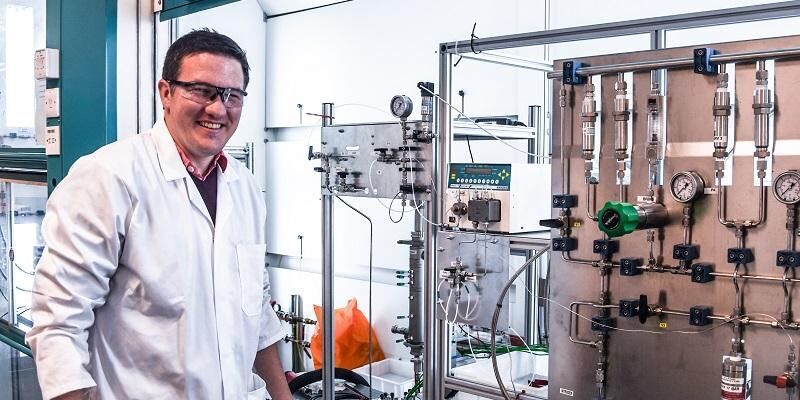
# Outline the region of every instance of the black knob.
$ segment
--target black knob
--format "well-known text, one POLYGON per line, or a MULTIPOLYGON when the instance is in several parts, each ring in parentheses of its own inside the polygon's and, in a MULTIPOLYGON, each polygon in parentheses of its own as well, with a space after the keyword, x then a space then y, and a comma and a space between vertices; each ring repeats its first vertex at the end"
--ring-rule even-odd
POLYGON ((341 171, 337 172, 337 174, 340 178, 345 179, 349 174, 349 172, 345 171, 341 171))
POLYGON ((639 323, 644 324, 649 316, 649 312, 648 299, 646 295, 640 295, 639 301, 638 314, 639 323))
POLYGON ((377 152, 381 153, 385 153, 390 149, 386 148, 375 148, 374 151, 377 152))
POLYGON ((325 169, 321 167, 314 167, 314 171, 317 172, 321 172, 319 173, 325 172, 325 169))
POLYGON ((313 146, 309 146, 308 151, 308 160, 312 160, 313 158, 313 146))
POLYGON ((560 219, 545 219, 539 221, 539 225, 543 226, 556 229, 564 226, 564 222, 560 219))

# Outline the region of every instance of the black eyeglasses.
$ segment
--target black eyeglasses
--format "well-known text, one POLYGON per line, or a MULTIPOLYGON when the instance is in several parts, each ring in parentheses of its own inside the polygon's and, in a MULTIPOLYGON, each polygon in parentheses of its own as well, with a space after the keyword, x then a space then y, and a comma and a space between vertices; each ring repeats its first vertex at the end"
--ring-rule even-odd
POLYGON ((212 104, 219 96, 225 106, 229 108, 240 108, 243 106, 244 98, 248 93, 240 89, 232 88, 224 88, 215 86, 201 82, 186 82, 175 80, 166 80, 169 84, 179 86, 184 89, 182 92, 182 97, 199 104, 206 105, 212 104))

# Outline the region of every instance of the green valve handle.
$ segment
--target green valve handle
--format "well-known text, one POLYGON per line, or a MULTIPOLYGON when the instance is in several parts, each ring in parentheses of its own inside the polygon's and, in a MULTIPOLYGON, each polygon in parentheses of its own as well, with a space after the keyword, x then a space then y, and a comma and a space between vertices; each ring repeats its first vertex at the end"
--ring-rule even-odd
POLYGON ((598 213, 598 221, 599 229, 604 232, 610 237, 617 237, 631 233, 636 230, 640 223, 639 212, 635 205, 623 202, 609 201, 604 206, 598 213))
POLYGON ((644 229, 659 228, 665 226, 669 221, 669 215, 664 205, 657 203, 651 202, 635 204, 612 201, 608 201, 598 213, 598 221, 599 229, 604 232, 610 237, 619 237, 633 232, 638 229, 644 229))

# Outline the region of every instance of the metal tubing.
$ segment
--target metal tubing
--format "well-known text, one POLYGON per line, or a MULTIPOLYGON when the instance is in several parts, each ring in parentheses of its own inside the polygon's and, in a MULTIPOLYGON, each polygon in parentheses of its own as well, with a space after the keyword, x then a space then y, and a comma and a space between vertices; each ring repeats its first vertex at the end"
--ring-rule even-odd
POLYGON ((334 355, 333 330, 333 252, 333 196, 324 188, 322 196, 322 230, 323 262, 322 275, 323 283, 322 287, 323 325, 323 371, 322 378, 324 400, 334 400, 334 355))
POLYGON ((559 132, 560 138, 560 158, 562 170, 562 194, 567 194, 569 191, 569 154, 564 152, 566 144, 564 126, 567 101, 567 97, 566 88, 562 82, 559 99, 560 109, 560 128, 559 132))
POLYGON ((586 194, 586 200, 587 216, 590 220, 594 221, 598 221, 596 206, 596 184, 588 183, 587 181, 586 189, 587 187, 586 194), (590 197, 590 190, 594 195, 590 197))
POLYGON ((594 266, 596 262, 594 261, 577 259, 573 259, 569 254, 569 252, 562 251, 561 253, 562 255, 562 259, 567 262, 579 264, 588 265, 594 266))
POLYGON ((501 291, 497 300, 490 328, 491 358, 495 377, 503 396, 507 400, 512 400, 502 380, 498 367, 496 356, 496 339, 497 325, 502 305, 503 300, 515 280, 533 264, 538 259, 550 250, 550 245, 547 245, 528 259, 511 277, 504 286, 501 291))
MULTIPOLYGON (((655 69, 686 68, 691 68, 694 62, 693 58, 689 57, 660 60, 614 64, 599 66, 589 66, 577 69, 576 74, 583 76, 609 74, 615 73, 649 71, 655 69)), ((766 59, 775 59, 800 57, 800 48, 783 49, 751 52, 724 54, 715 55, 711 57, 711 61, 716 64, 749 62, 766 59)), ((549 79, 561 79, 563 72, 554 72, 546 74, 549 79)))
MULTIPOLYGON (((292 370, 295 372, 305 372, 304 361, 304 353, 301 345, 295 343, 292 347, 292 370)), ((302 319, 303 317, 302 299, 300 295, 291 295, 291 313, 296 317, 302 319)), ((292 334, 295 340, 302 342, 305 338, 305 324, 301 322, 295 322, 293 325, 292 334)))
MULTIPOLYGON (((745 280, 754 280, 774 282, 783 282, 783 277, 777 277, 760 275, 738 274, 738 279, 745 280)), ((733 278, 734 274, 730 273, 718 272, 710 272, 710 275, 713 276, 723 278, 733 278)), ((800 282, 800 279, 794 278, 786 278, 787 282, 797 283, 800 282)))
MULTIPOLYGON (((424 248, 422 235, 423 221, 419 210, 415 215, 414 226, 414 230, 411 234, 411 243, 409 251, 409 273, 410 277, 409 288, 409 312, 408 333, 406 340, 413 357, 411 361, 414 365, 414 373, 415 379, 421 378, 423 374, 423 361, 424 319, 424 282, 423 277, 424 271, 422 267, 422 252, 424 248)), ((416 208, 425 206, 412 200, 411 206, 416 208)))
MULTIPOLYGON (((333 252, 333 197, 328 188, 323 188, 322 193, 322 252, 323 256, 322 275, 322 300, 323 316, 322 320, 323 336, 323 354, 322 383, 324 400, 334 400, 335 396, 334 387, 334 344, 333 340, 334 324, 333 312, 334 308, 333 299, 334 281, 333 252)), ((333 103, 323 103, 322 110, 322 127, 330 126, 333 118, 333 103)))

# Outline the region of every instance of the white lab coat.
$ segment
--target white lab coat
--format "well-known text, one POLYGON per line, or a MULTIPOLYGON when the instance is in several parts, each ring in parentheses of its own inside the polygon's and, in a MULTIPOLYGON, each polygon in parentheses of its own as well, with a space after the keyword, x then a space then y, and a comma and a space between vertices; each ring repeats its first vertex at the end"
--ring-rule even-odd
POLYGON ((285 337, 269 302, 269 283, 265 268, 265 236, 266 210, 260 190, 249 170, 230 156, 226 172, 218 171, 218 201, 215 227, 199 192, 185 168, 163 121, 150 131, 104 147, 78 160, 50 197, 42 228, 46 247, 37 268, 32 307, 33 327, 26 337, 34 353, 43 395, 46 400, 79 388, 96 386, 100 399, 260 399, 266 398, 265 383, 251 371, 256 352, 285 337))

